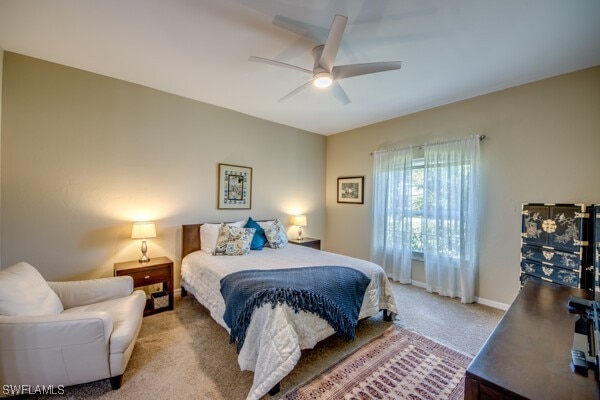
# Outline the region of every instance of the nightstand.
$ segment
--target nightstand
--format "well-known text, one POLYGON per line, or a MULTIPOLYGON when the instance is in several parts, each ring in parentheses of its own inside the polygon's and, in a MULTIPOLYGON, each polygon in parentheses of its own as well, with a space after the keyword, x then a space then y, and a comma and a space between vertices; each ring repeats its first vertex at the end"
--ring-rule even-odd
POLYGON ((118 263, 114 263, 114 276, 121 276, 127 275, 133 278, 135 288, 158 284, 163 284, 163 290, 168 292, 168 305, 160 308, 154 308, 152 299, 147 300, 146 307, 144 311, 144 316, 149 315, 168 310, 174 310, 174 301, 173 292, 174 288, 173 275, 173 261, 166 257, 156 257, 145 263, 140 263, 138 260, 118 263))
POLYGON ((319 239, 312 238, 308 237, 304 237, 303 240, 298 240, 297 238, 293 239, 288 239, 288 242, 294 244, 312 248, 319 250, 320 250, 321 244, 321 240, 319 239))

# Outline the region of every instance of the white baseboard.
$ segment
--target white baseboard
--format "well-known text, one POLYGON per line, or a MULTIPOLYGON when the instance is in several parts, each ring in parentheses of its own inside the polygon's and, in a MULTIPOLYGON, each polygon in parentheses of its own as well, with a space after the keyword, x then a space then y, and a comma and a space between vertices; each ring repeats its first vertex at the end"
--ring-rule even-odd
POLYGON ((411 284, 418 287, 425 289, 426 289, 426 283, 420 281, 412 280, 411 279, 411 284))
POLYGON ((498 302, 491 300, 478 297, 475 297, 475 301, 480 304, 494 308, 506 311, 510 306, 510 305, 498 302))
MULTIPOLYGON (((510 305, 483 298, 479 297, 475 297, 475 302, 479 304, 506 311, 510 306, 510 305)), ((426 283, 420 281, 412 280, 411 279, 411 284, 418 287, 426 289, 426 283)))

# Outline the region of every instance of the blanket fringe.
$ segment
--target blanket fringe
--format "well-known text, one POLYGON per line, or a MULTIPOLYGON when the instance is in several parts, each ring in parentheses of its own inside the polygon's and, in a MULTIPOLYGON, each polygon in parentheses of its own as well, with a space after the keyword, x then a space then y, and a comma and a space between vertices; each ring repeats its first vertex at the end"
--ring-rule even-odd
POLYGON ((230 338, 230 343, 237 342, 237 352, 239 353, 243 345, 245 339, 246 331, 250 323, 254 309, 258 308, 266 304, 271 304, 273 309, 278 305, 286 304, 290 307, 297 313, 301 310, 316 314, 325 319, 336 332, 340 336, 347 341, 354 339, 356 324, 347 314, 342 311, 340 307, 323 296, 307 290, 303 290, 287 288, 267 288, 259 291, 248 299, 238 317, 236 326, 231 329, 230 338))

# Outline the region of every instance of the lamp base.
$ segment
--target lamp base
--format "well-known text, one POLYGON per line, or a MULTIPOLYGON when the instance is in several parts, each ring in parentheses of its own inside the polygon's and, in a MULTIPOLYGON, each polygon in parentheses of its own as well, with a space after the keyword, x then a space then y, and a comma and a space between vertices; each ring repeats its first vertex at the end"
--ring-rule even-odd
POLYGON ((146 240, 142 241, 141 249, 142 253, 142 257, 138 260, 140 263, 146 263, 150 261, 150 258, 146 256, 147 249, 146 240))
POLYGON ((304 240, 303 239, 302 232, 302 228, 300 225, 298 228, 298 236, 297 240, 300 241, 304 240))

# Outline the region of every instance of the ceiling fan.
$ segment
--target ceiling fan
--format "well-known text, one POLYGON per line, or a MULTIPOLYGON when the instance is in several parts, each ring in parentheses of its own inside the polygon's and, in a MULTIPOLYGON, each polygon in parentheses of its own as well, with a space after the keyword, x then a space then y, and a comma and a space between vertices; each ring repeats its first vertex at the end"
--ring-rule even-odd
POLYGON ((289 93, 280 99, 279 102, 283 102, 287 100, 312 84, 319 88, 323 88, 331 86, 338 98, 345 104, 350 103, 350 99, 337 81, 343 79, 356 76, 401 69, 401 61, 379 62, 334 66, 335 59, 341 42, 348 19, 346 16, 336 15, 334 18, 325 44, 314 47, 312 51, 314 62, 312 70, 274 60, 259 57, 251 56, 249 60, 291 69, 312 75, 312 79, 289 93))

